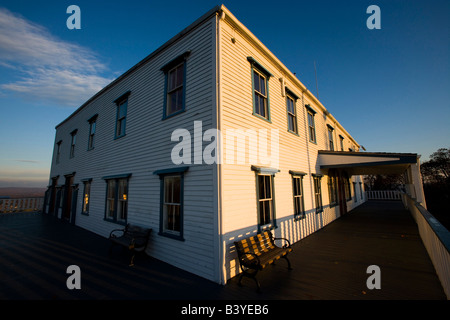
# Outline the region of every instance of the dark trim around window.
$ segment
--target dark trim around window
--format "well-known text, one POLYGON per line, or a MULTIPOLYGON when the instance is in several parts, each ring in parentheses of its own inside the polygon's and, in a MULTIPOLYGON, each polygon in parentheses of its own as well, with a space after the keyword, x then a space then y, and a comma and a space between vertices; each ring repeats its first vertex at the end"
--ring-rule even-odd
MULTIPOLYGON (((159 170, 154 171, 153 174, 158 175, 160 180, 160 212, 159 235, 177 240, 184 241, 184 178, 186 173, 189 169, 189 167, 176 167, 172 168, 159 170), (178 206, 179 213, 177 218, 178 220, 177 225, 179 230, 170 230, 170 228, 165 226, 166 217, 164 212, 165 206, 167 211, 169 206, 173 206, 175 204, 167 204, 165 200, 166 194, 165 195, 166 185, 166 178, 171 178, 171 177, 180 179, 179 182, 179 199, 176 205, 178 206)), ((169 220, 169 217, 166 218, 169 220)))

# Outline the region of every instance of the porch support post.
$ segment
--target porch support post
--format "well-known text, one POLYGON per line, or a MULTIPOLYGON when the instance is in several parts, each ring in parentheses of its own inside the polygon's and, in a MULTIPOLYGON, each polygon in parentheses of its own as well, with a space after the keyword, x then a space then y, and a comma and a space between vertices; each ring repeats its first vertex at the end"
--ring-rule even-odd
POLYGON ((420 162, 418 157, 417 162, 410 165, 407 171, 407 181, 406 190, 408 194, 426 209, 426 204, 421 175, 420 170, 420 162))

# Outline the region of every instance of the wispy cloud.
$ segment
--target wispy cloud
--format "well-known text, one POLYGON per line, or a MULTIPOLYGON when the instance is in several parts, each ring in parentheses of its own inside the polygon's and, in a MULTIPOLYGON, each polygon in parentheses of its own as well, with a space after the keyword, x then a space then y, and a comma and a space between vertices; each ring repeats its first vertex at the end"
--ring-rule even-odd
POLYGON ((114 79, 102 76, 102 72, 106 71, 107 67, 96 54, 88 48, 56 38, 43 27, 5 9, 0 8, 0 68, 6 68, 14 70, 18 78, 8 83, 1 84, 0 89, 12 91, 19 93, 25 97, 62 105, 76 107, 114 79))
POLYGON ((15 159, 16 162, 31 163, 39 163, 41 162, 37 160, 33 160, 19 159, 15 159))

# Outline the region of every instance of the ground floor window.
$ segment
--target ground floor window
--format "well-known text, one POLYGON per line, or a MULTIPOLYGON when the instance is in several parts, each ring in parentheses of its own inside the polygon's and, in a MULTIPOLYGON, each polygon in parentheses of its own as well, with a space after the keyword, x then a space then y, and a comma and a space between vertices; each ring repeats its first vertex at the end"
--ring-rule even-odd
POLYGON ((84 185, 83 197, 82 204, 82 214, 89 214, 90 195, 91 185, 92 179, 90 179, 82 181, 84 185))
POLYGON ((153 173, 159 175, 161 187, 160 188, 160 227, 159 234, 165 236, 179 240, 184 240, 183 236, 184 206, 184 180, 188 167, 176 167, 178 168, 158 170, 153 173))
POLYGON ((105 216, 105 220, 106 220, 122 224, 126 224, 127 219, 128 199, 128 187, 130 174, 120 176, 104 177, 107 185, 106 195, 105 216))
POLYGON ((328 187, 329 197, 330 207, 336 206, 338 201, 337 184, 337 180, 336 176, 332 173, 329 173, 331 174, 328 177, 328 187))
POLYGON ((321 176, 319 175, 313 175, 314 183, 315 201, 316 209, 316 213, 322 212, 323 210, 322 198, 321 183, 321 176))
POLYGON ((163 232, 172 233, 179 236, 180 235, 181 227, 181 175, 177 175, 173 176, 164 176, 164 190, 163 211, 163 232))
POLYGON ((303 188, 303 176, 306 174, 301 172, 290 171, 291 175, 292 175, 293 189, 294 211, 294 218, 297 219, 302 219, 305 215, 304 201, 303 188))
POLYGON ((265 225, 270 224, 273 219, 274 215, 273 199, 272 176, 270 175, 263 175, 261 174, 257 176, 258 194, 258 201, 259 221, 259 225, 265 225))
POLYGON ((274 195, 274 174, 279 171, 276 169, 261 167, 252 166, 252 170, 256 171, 256 185, 257 207, 257 213, 258 227, 260 230, 276 228, 275 208, 274 195))

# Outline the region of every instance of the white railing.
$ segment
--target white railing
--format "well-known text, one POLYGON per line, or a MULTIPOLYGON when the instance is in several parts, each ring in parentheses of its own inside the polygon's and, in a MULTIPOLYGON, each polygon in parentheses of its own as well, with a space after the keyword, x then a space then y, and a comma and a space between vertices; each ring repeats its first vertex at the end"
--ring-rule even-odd
POLYGON ((420 236, 433 264, 442 286, 447 296, 447 299, 450 299, 450 232, 437 220, 419 203, 403 192, 402 199, 404 205, 411 213, 417 224, 420 236))
POLYGON ((401 195, 399 191, 393 190, 379 190, 375 191, 366 191, 366 195, 368 200, 401 200, 401 195))
POLYGON ((0 199, 0 213, 24 212, 27 211, 42 211, 44 202, 44 197, 40 197, 36 198, 29 198, 7 199, 0 199))

